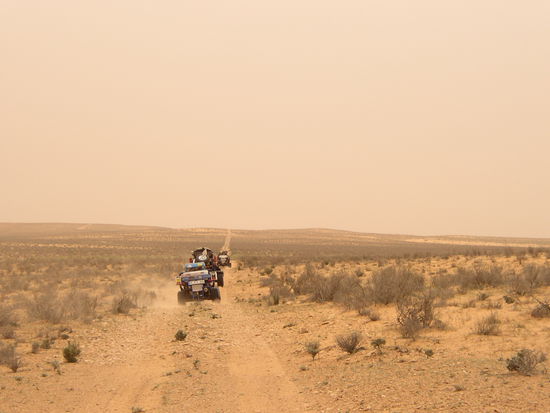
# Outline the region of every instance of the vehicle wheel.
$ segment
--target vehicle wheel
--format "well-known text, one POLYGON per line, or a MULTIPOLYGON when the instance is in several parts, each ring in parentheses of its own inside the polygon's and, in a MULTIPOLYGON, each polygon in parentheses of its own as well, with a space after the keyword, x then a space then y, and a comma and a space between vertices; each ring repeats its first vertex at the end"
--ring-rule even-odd
POLYGON ((210 291, 210 298, 213 300, 221 300, 221 296, 220 291, 218 287, 212 287, 210 291))
POLYGON ((178 302, 178 304, 185 304, 187 302, 187 298, 185 292, 183 291, 179 291, 177 296, 178 302))
POLYGON ((217 275, 217 282, 218 286, 223 287, 224 287, 224 273, 222 272, 218 272, 217 275))

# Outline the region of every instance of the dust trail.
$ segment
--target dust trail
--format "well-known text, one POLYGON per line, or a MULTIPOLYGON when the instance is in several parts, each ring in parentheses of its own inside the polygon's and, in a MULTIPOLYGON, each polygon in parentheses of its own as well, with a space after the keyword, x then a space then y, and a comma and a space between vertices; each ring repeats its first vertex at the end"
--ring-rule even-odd
POLYGON ((225 239, 224 244, 222 248, 222 251, 228 251, 229 254, 231 251, 230 245, 231 241, 231 229, 228 229, 228 231, 225 239))

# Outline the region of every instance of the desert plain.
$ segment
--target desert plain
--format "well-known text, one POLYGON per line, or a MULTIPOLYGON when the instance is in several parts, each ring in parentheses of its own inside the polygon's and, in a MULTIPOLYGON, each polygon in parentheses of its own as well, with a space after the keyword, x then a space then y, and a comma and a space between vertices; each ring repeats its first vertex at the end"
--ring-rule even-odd
POLYGON ((550 239, 467 237, 427 237, 369 234, 319 229, 263 231, 170 228, 77 224, 0 224, 0 413, 46 412, 341 412, 550 412, 550 379, 546 357, 550 352, 550 239), (199 301, 178 306, 174 279, 194 248, 206 246, 218 252, 224 245, 230 248, 234 266, 226 269, 221 301, 199 301))

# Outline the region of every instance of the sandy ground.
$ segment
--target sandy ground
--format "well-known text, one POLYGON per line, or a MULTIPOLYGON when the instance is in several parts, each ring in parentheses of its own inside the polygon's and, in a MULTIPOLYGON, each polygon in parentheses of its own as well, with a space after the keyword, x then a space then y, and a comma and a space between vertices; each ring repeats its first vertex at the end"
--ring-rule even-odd
POLYGON ((54 359, 61 361, 61 340, 58 346, 40 353, 25 355, 26 365, 14 374, 3 368, 0 377, 0 412, 127 412, 143 410, 147 412, 226 412, 247 411, 254 412, 307 411, 307 406, 277 356, 256 327, 257 320, 233 299, 237 286, 232 273, 229 269, 226 274, 228 285, 223 291, 223 300, 218 303, 206 302, 181 306, 176 305, 176 286, 167 286, 165 299, 158 302, 154 307, 140 311, 132 316, 117 316, 76 329, 70 338, 79 342, 82 348, 82 360, 74 364, 62 363, 62 375, 55 373, 48 362, 54 359), (185 341, 174 341, 174 335, 180 328, 190 333, 185 341))
MULTIPOLYGON (((504 321, 502 335, 493 337, 472 335, 474 321, 493 310, 476 307, 449 306, 439 310, 442 319, 450 325, 449 330, 426 330, 417 341, 401 339, 396 331, 393 308, 379 307, 381 320, 373 322, 333 304, 316 304, 302 298, 270 307, 261 299, 267 290, 259 286, 259 274, 233 268, 226 271, 226 286, 222 290, 222 301, 195 303, 180 306, 176 304, 177 287, 170 282, 162 286, 159 298, 153 306, 124 315, 109 315, 90 324, 71 324, 70 340, 78 340, 82 349, 82 359, 76 364, 63 363, 61 352, 67 341, 59 339, 51 349, 32 354, 30 350, 31 334, 42 325, 24 326, 29 335, 18 347, 23 356, 24 366, 16 373, 0 366, 0 413, 53 412, 252 412, 514 412, 550 412, 550 378, 544 370, 528 377, 506 371, 504 360, 525 346, 550 352, 550 320, 534 320, 529 315, 529 306, 520 304, 504 307, 498 311, 504 321), (364 349, 348 356, 335 345, 335 335, 358 330, 364 335, 364 349), (314 362, 304 350, 304 343, 310 340, 320 340, 322 351, 314 362), (370 347, 370 340, 385 337, 386 343, 380 355, 370 347), (179 328, 189 333, 185 341, 175 341, 174 336, 179 328), (53 360, 61 361, 61 374, 57 374, 49 363, 53 360), (431 358, 425 355, 427 348, 435 352, 431 358)), ((499 298, 498 291, 490 292, 492 300, 499 298)))

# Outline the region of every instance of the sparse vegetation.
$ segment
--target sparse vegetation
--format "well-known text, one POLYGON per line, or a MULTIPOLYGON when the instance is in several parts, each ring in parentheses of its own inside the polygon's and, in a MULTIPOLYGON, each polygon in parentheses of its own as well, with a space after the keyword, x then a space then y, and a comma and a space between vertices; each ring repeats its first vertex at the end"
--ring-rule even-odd
POLYGON ((385 305, 401 301, 417 292, 422 290, 424 286, 424 278, 420 275, 403 266, 387 266, 379 271, 375 272, 368 284, 369 291, 373 301, 385 305))
POLYGON ((371 345, 378 353, 382 353, 382 347, 386 344, 386 340, 382 338, 378 338, 371 341, 371 345))
POLYGON ((76 363, 78 360, 79 355, 80 357, 81 351, 80 346, 75 342, 69 342, 67 346, 63 349, 63 356, 67 363, 76 363))
POLYGON ((405 299, 397 304, 397 321, 401 335, 405 338, 416 339, 419 332, 424 328, 430 327, 435 320, 434 303, 434 299, 429 291, 420 296, 409 297, 405 299))
POLYGON ((362 341, 362 335, 358 332, 353 332, 349 334, 341 335, 337 336, 336 341, 339 347, 344 351, 350 354, 354 353, 358 350, 360 345, 362 341))
POLYGON ((493 313, 483 318, 476 323, 475 329, 475 333, 479 335, 491 335, 495 336, 501 333, 500 325, 501 321, 496 313, 493 313))
POLYGON ((537 365, 545 361, 547 356, 543 353, 528 349, 521 349, 516 355, 511 358, 506 360, 506 365, 508 370, 512 371, 516 371, 523 375, 530 375, 534 374, 537 365))
POLYGON ((115 314, 128 314, 131 309, 137 308, 137 297, 135 294, 131 294, 130 292, 125 291, 113 298, 112 311, 115 314))
POLYGON ((550 316, 550 303, 548 302, 537 300, 537 306, 532 310, 531 315, 532 317, 537 318, 549 318, 550 316))
POLYGON ((320 351, 320 342, 318 341, 310 341, 305 344, 306 351, 312 356, 313 361, 320 351))
POLYGON ((177 331, 175 335, 175 340, 178 341, 183 341, 185 340, 187 336, 187 332, 184 331, 180 329, 180 330, 177 331))
POLYGON ((4 365, 11 369, 15 373, 21 366, 21 360, 17 354, 15 345, 4 345, 0 342, 0 365, 4 365))

